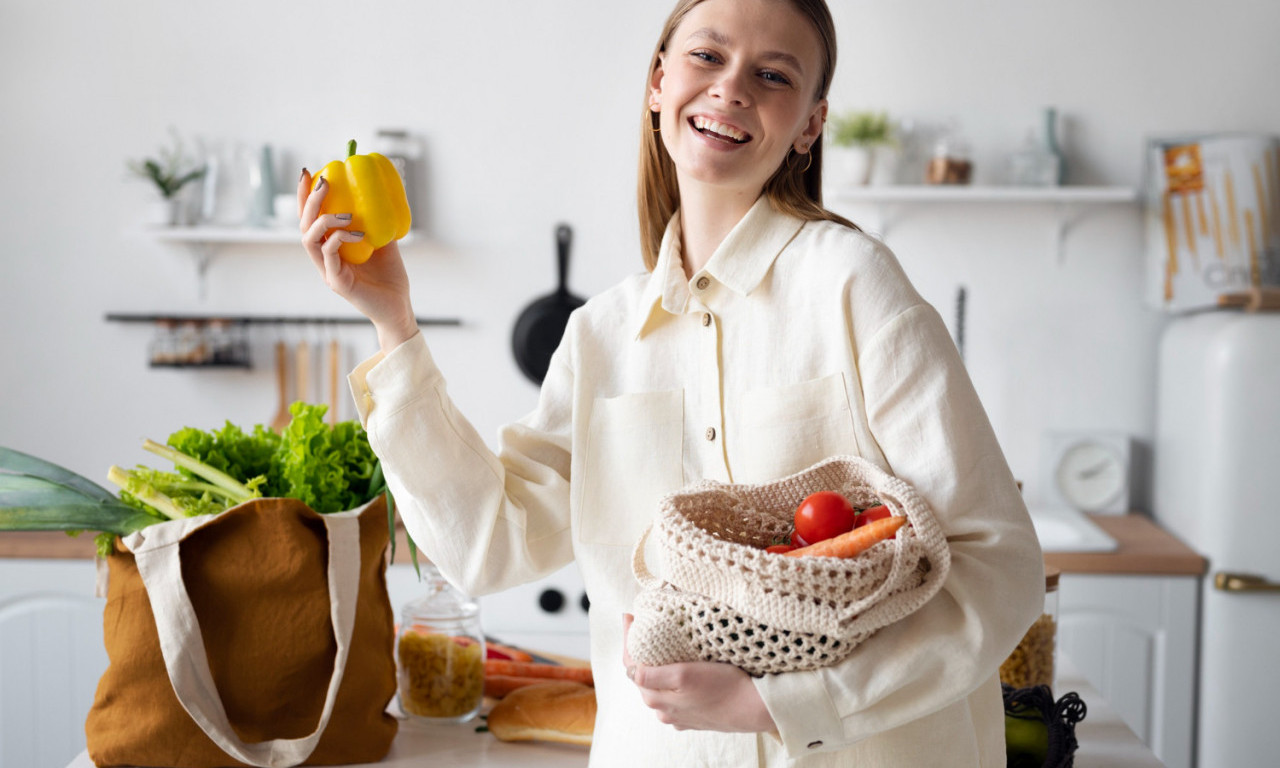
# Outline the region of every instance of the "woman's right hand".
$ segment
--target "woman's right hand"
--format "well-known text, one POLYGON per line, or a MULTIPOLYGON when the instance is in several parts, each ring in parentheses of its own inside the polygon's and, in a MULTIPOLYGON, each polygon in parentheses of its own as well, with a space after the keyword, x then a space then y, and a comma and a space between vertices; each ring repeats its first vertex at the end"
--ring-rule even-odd
POLYGON ((327 180, 312 192, 312 175, 304 168, 298 184, 297 194, 302 244, 329 288, 344 298, 373 322, 383 352, 389 352, 401 343, 419 332, 409 297, 409 283, 398 245, 394 240, 374 252, 368 261, 356 266, 342 260, 338 251, 342 242, 358 242, 364 234, 342 229, 350 224, 350 212, 320 213, 321 204, 328 190, 327 180))

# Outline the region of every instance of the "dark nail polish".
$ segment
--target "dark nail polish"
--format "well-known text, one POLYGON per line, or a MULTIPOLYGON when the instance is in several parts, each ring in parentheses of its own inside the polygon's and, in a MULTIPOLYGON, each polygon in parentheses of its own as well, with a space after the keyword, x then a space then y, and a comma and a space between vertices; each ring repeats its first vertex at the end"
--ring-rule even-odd
POLYGON ((305 178, 308 172, 306 168, 304 167, 301 172, 300 174, 299 181, 300 182, 305 178))

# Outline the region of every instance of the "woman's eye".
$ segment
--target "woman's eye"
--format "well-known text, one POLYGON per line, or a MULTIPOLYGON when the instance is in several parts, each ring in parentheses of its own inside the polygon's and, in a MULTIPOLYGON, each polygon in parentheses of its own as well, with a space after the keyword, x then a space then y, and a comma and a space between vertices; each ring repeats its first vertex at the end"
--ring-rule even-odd
POLYGON ((698 50, 700 51, 693 51, 690 55, 695 58, 706 62, 713 63, 719 62, 719 58, 711 52, 698 50))
POLYGON ((771 83, 776 83, 782 85, 790 85, 791 81, 784 75, 775 71, 765 71, 760 74, 762 78, 771 83))

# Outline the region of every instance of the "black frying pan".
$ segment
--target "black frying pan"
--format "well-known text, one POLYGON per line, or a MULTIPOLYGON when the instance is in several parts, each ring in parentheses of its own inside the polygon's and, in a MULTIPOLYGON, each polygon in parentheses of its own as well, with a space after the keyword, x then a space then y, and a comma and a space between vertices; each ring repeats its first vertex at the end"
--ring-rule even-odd
POLYGON ((514 327, 512 342, 515 359, 522 373, 533 382, 541 384, 546 374, 551 357, 561 340, 570 314, 573 310, 585 303, 584 299, 570 293, 567 286, 568 265, 572 231, 568 224, 559 224, 556 230, 558 253, 559 283, 556 292, 537 299, 521 312, 514 327))

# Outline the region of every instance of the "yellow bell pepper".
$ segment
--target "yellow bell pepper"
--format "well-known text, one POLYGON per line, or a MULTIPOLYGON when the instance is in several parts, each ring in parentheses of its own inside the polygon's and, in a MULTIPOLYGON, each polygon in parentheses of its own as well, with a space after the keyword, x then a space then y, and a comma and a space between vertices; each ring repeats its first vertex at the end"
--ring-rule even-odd
POLYGON ((313 181, 313 190, 322 178, 327 179, 329 189, 321 206, 321 213, 351 213, 351 223, 342 229, 364 232, 364 238, 357 242, 345 242, 339 248, 340 257, 349 263, 360 264, 368 260, 374 251, 392 241, 401 239, 410 231, 411 215, 403 183, 393 164, 380 153, 355 154, 356 143, 354 139, 349 141, 347 159, 331 161, 319 171, 313 181))

